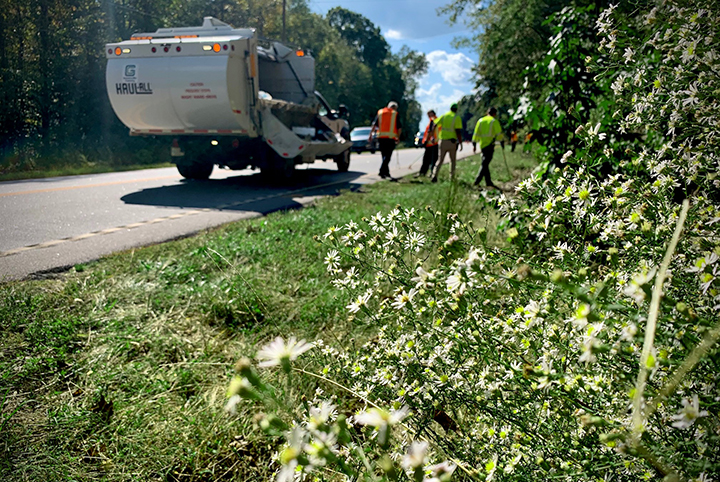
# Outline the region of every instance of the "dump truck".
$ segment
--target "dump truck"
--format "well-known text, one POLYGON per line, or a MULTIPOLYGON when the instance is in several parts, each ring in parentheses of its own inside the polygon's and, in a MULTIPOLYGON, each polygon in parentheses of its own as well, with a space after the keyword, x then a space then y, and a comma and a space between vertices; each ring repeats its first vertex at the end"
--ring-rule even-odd
POLYGON ((289 48, 281 43, 260 38, 253 28, 235 28, 213 17, 205 17, 201 27, 161 28, 151 33, 135 33, 129 40, 106 44, 106 86, 113 110, 133 136, 167 136, 171 157, 181 175, 189 179, 208 179, 215 165, 235 170, 252 168, 279 180, 291 178, 296 165, 321 159, 334 161, 341 172, 349 170, 350 154, 349 125, 342 112, 333 110, 315 87, 314 59, 308 50, 289 48))

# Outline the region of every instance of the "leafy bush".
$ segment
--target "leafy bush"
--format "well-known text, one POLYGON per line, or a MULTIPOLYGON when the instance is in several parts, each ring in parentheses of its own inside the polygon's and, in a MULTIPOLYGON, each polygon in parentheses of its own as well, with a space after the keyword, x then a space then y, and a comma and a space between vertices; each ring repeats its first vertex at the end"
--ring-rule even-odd
POLYGON ((507 244, 495 246, 456 215, 400 209, 328 231, 322 240, 330 246, 326 261, 335 286, 347 296, 350 316, 369 327, 367 339, 339 345, 318 341, 305 357, 310 363, 302 369, 290 362, 312 347, 304 342, 278 340, 259 353, 264 366, 281 366, 282 389, 261 378, 246 359, 230 389, 230 409, 244 397, 262 402, 270 415, 258 416, 258 425, 273 436, 283 436, 287 444, 279 453, 279 481, 309 473, 331 481, 341 473, 353 480, 445 480, 452 475, 475 480, 638 480, 712 480, 720 477, 720 419, 718 415, 718 352, 715 344, 720 335, 720 231, 718 130, 720 115, 715 93, 720 90, 718 1, 688 2, 666 1, 640 18, 619 17, 612 6, 598 18, 602 54, 592 67, 612 80, 617 99, 612 115, 618 131, 642 133, 647 141, 617 155, 603 128, 610 120, 579 125, 574 133, 583 143, 576 153, 568 151, 545 179, 530 177, 519 186, 517 198, 500 197, 500 210, 509 218, 523 221, 506 230, 507 244), (295 407, 296 376, 317 381, 321 387, 295 407), (617 165, 617 173, 605 176, 591 167, 607 162, 617 165))

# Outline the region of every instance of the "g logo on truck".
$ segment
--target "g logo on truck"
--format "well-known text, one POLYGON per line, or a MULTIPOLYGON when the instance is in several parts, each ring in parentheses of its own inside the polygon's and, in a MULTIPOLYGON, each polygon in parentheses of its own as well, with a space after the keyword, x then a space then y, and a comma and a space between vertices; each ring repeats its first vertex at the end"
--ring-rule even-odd
POLYGON ((136 82, 137 68, 135 64, 125 65, 123 79, 126 82, 116 83, 116 95, 151 95, 153 92, 150 83, 140 82, 136 82))

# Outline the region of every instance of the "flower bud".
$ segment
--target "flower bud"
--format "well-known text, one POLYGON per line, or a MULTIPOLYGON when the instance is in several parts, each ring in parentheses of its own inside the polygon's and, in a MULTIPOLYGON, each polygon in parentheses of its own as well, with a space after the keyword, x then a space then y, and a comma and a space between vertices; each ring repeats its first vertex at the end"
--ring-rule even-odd
POLYGON ((517 268, 516 278, 520 281, 521 281, 531 276, 532 272, 531 268, 526 264, 523 264, 517 268))
POLYGON ((258 376, 253 369, 251 360, 245 357, 243 357, 237 361, 234 368, 236 372, 247 379, 253 387, 258 387, 261 385, 261 381, 258 376))
POLYGON ((238 395, 243 398, 248 399, 252 399, 256 400, 261 397, 253 390, 251 385, 247 378, 242 378, 237 376, 232 378, 227 394, 229 398, 235 395, 238 395))
POLYGON ((550 278, 552 282, 557 283, 564 281, 564 275, 563 271, 559 269, 555 269, 551 275, 550 278))

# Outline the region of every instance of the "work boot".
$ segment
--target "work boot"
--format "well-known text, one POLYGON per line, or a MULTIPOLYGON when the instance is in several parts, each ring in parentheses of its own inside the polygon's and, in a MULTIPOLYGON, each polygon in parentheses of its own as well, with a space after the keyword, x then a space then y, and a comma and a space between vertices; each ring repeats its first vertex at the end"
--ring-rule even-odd
POLYGON ((432 183, 437 183, 438 181, 437 177, 433 177, 431 180, 432 183))

